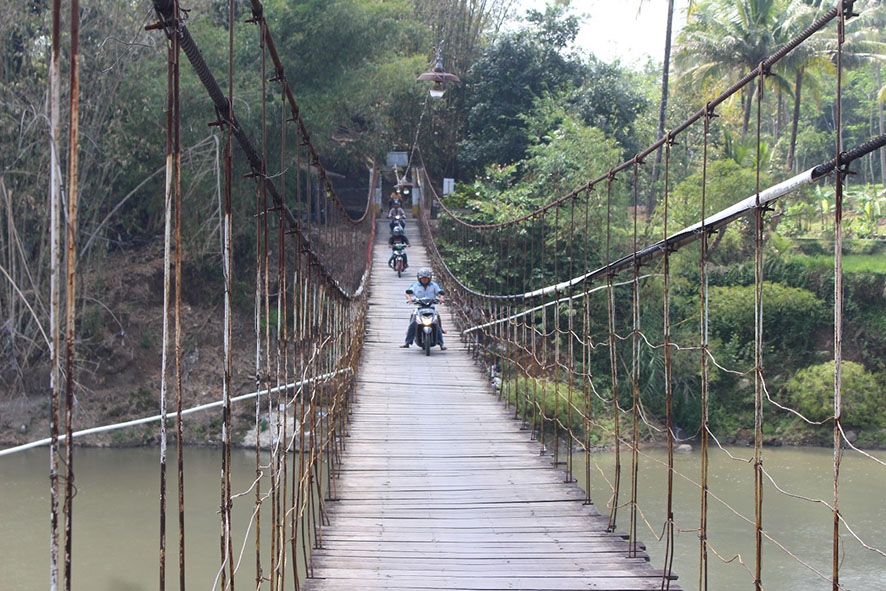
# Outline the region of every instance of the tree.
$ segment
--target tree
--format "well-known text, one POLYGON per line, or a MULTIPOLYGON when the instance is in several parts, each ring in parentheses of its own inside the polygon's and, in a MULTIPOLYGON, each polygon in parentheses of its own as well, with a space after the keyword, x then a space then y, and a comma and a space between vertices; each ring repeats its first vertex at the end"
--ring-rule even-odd
MULTIPOLYGON (((291 84, 315 144, 328 162, 333 162, 338 170, 362 175, 367 155, 382 157, 393 143, 412 138, 413 126, 420 113, 422 88, 414 79, 424 66, 424 50, 430 39, 429 28, 413 16, 412 3, 407 0, 301 0, 297 2, 275 0, 266 6, 267 15, 291 84)), ((254 70, 259 55, 253 46, 250 50, 250 68, 254 70)))
POLYGON ((584 73, 582 64, 577 57, 565 57, 562 53, 574 39, 578 31, 578 18, 566 15, 565 8, 548 6, 544 14, 534 10, 528 13, 529 28, 502 36, 479 57, 465 77, 467 119, 464 128, 466 139, 459 144, 459 163, 462 174, 476 174, 492 163, 506 164, 517 162, 523 158, 529 143, 521 116, 531 111, 533 102, 547 93, 556 93, 570 86, 580 86, 584 73))
MULTIPOLYGON (((676 63, 682 69, 681 77, 686 77, 692 84, 700 86, 705 81, 712 80, 717 90, 722 91, 730 84, 748 72, 753 70, 787 40, 788 29, 783 24, 792 9, 792 3, 781 0, 708 0, 696 4, 696 10, 679 36, 676 63)), ((741 127, 743 137, 747 133, 755 87, 750 83, 744 89, 742 99, 744 110, 741 127)), ((786 84, 776 72, 775 83, 786 84)))
MULTIPOLYGON (((664 137, 668 100, 668 95, 670 68, 673 22, 674 0, 668 0, 664 54, 662 65, 661 90, 661 97, 659 107, 658 129, 656 139, 664 137)), ((659 149, 656 153, 652 174, 651 189, 648 193, 647 200, 647 215, 651 216, 654 210, 656 202, 656 192, 652 187, 658 179, 663 150, 659 149)))

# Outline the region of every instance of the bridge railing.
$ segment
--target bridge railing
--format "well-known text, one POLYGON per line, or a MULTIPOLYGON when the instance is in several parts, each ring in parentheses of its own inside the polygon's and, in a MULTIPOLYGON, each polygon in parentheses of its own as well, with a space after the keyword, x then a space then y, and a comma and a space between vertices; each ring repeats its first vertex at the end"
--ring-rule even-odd
MULTIPOLYGON (((851 550, 886 557, 875 541, 857 534, 859 523, 849 523, 840 512, 840 466, 845 448, 881 469, 885 462, 855 446, 842 427, 842 212, 838 204, 834 222, 834 389, 831 418, 807 417, 788 405, 768 384, 776 378, 764 363, 767 337, 762 319, 777 325, 763 304, 779 295, 766 281, 767 224, 764 216, 776 200, 799 188, 832 174, 839 204, 849 164, 886 144, 886 135, 845 151, 837 140, 835 158, 770 187, 762 186, 758 155, 756 192, 721 212, 711 212, 704 179, 697 196, 701 218, 675 232, 668 226, 672 149, 678 141, 700 154, 702 179, 710 167, 711 125, 717 106, 755 82, 758 106, 772 69, 786 56, 829 23, 843 24, 851 15, 852 3, 844 1, 677 127, 636 156, 524 216, 503 222, 474 222, 470 212, 448 206, 421 164, 417 172, 422 196, 421 227, 438 276, 453 295, 450 299, 463 336, 489 374, 492 387, 511 405, 556 464, 564 464, 567 478, 580 477, 590 500, 594 450, 608 448, 614 456, 612 471, 604 475, 610 531, 624 521, 635 553, 639 548, 638 528, 664 541, 662 589, 669 585, 677 530, 696 534, 698 588, 707 588, 710 562, 733 562, 708 520, 710 503, 718 503, 747 523, 753 558, 738 557, 750 585, 762 589, 767 547, 777 549, 810 580, 828 581, 834 589, 850 588, 840 582, 840 557, 851 550), (832 565, 805 559, 789 538, 776 538, 764 528, 763 493, 796 499, 763 465, 765 417, 786 414, 813 425, 831 424, 834 442, 833 499, 808 498, 798 501, 827 507, 833 527, 832 565), (726 247, 746 249, 752 271, 752 295, 742 315, 750 318, 753 348, 742 356, 730 355, 729 345, 711 337, 711 316, 741 312, 711 305, 711 252, 726 247), (728 379, 740 383, 751 410, 734 421, 749 451, 736 458, 719 440, 737 435, 713 430, 710 415, 718 386, 728 379), (734 509, 710 483, 710 454, 714 449, 748 466, 753 476, 745 496, 754 499, 750 515, 734 509), (652 523, 646 516, 654 513, 638 499, 639 467, 654 439, 667 445, 665 489, 661 491, 664 520, 652 523), (657 189, 664 228, 660 241, 646 236, 639 195, 657 189), (674 513, 675 479, 694 483, 700 502, 692 524, 674 513), (693 398, 699 429, 684 433, 675 420, 675 398, 693 398), (700 447, 697 473, 675 469, 674 449, 689 442, 700 447), (658 150, 664 151, 663 189, 649 187, 644 159, 658 150), (673 268, 695 268, 696 285, 687 285, 673 273, 673 268), (674 307, 674 293, 694 293, 698 305, 674 307), (437 220, 430 217, 432 203, 441 205, 437 220), (628 254, 619 257, 615 249, 628 244, 628 254)), ((762 134, 758 109, 757 139, 762 134)))
MULTIPOLYGON (((334 493, 334 477, 341 452, 360 351, 363 343, 375 218, 372 196, 376 178, 371 179, 362 215, 351 217, 336 193, 302 117, 259 1, 251 1, 252 20, 261 54, 260 71, 252 72, 261 86, 261 104, 250 106, 262 115, 259 129, 248 129, 236 112, 243 99, 235 94, 233 45, 236 22, 232 2, 227 27, 229 38, 226 90, 201 52, 176 0, 153 1, 158 21, 147 28, 165 33, 167 44, 167 95, 164 107, 167 117, 162 342, 158 415, 86 430, 74 421, 74 388, 77 381, 77 243, 76 172, 78 103, 81 90, 77 77, 80 8, 74 0, 71 15, 71 168, 68 175, 67 256, 65 383, 53 372, 50 419, 51 527, 51 589, 70 588, 75 577, 72 561, 75 437, 136 424, 156 423, 160 442, 159 587, 166 587, 167 547, 167 448, 169 438, 177 441, 178 567, 181 589, 185 584, 184 415, 215 410, 220 431, 211 437, 221 442, 220 553, 215 588, 233 588, 245 554, 247 534, 232 529, 232 511, 249 513, 249 529, 262 530, 255 544, 255 588, 298 586, 311 570, 311 547, 322 542, 325 498, 334 493), (189 63, 213 104, 206 114, 224 143, 224 178, 219 198, 223 316, 223 362, 218 387, 220 400, 186 409, 185 402, 195 396, 184 387, 183 343, 189 335, 183 324, 182 292, 196 289, 203 297, 207 285, 190 285, 181 277, 184 257, 182 189, 182 117, 181 64, 189 63), (231 490, 233 433, 250 427, 255 434, 255 479, 248 491, 231 490), (233 320, 243 306, 233 301, 245 282, 253 283, 253 355, 242 355, 233 320), (249 356, 256 392, 237 397, 234 378, 249 356), (254 419, 244 424, 232 405, 254 399, 254 419), (255 253, 236 252, 235 237, 254 236, 255 253), (253 253, 254 267, 246 278, 234 261, 248 260, 253 253), (252 182, 235 179, 236 169, 245 169, 252 182), (268 97, 276 91, 282 99, 269 108, 268 97), (235 164, 235 144, 246 158, 235 164), (234 204, 245 204, 246 211, 237 211, 234 204), (269 143, 279 147, 270 154, 269 143)), ((60 268, 53 266, 53 321, 48 339, 53 344, 53 365, 61 370, 60 324, 60 268)), ((52 108, 58 110, 60 26, 53 28, 52 108)), ((61 191, 53 190, 52 208, 60 211, 61 191)), ((52 146, 56 154, 58 122, 54 116, 52 146)), ((60 3, 53 3, 53 23, 60 22, 60 3)), ((55 244, 60 223, 57 215, 52 228, 55 244)))

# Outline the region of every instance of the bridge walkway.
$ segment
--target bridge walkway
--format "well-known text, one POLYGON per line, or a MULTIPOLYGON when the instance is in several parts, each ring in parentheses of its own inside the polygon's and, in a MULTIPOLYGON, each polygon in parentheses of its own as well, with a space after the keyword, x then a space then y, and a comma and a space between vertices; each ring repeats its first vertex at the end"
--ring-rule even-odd
POLYGON ((410 310, 403 292, 414 279, 416 269, 429 264, 414 220, 409 220, 409 271, 400 279, 388 267, 387 224, 380 221, 375 248, 366 342, 358 375, 358 398, 354 404, 345 454, 333 501, 326 502, 331 524, 322 529, 322 546, 313 553, 313 575, 302 588, 313 591, 453 589, 457 590, 502 589, 546 590, 587 589, 631 591, 661 588, 661 571, 653 568, 643 552, 629 559, 626 536, 606 532, 607 520, 593 505, 586 505, 584 492, 575 484, 565 483, 562 471, 552 469, 550 456, 540 456, 538 446, 491 391, 486 379, 465 348, 445 306, 441 306, 448 350, 433 349, 429 358, 416 347, 401 350, 410 310))

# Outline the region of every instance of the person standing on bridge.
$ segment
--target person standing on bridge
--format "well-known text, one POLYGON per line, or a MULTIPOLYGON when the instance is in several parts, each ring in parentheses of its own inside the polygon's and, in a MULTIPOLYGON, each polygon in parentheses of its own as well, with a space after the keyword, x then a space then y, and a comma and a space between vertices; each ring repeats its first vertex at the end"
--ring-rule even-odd
MULTIPOLYGON (((442 297, 446 294, 441 286, 432 280, 432 270, 427 267, 422 267, 417 274, 417 281, 412 284, 406 291, 406 299, 407 303, 412 304, 415 298, 421 299, 436 300, 440 303, 444 303, 442 297)), ((415 313, 410 318, 410 322, 406 336, 406 342, 399 347, 403 348, 409 348, 413 343, 415 338, 416 330, 415 313)), ((443 342, 443 332, 442 322, 440 321, 438 336, 438 344, 441 351, 446 349, 443 342)))

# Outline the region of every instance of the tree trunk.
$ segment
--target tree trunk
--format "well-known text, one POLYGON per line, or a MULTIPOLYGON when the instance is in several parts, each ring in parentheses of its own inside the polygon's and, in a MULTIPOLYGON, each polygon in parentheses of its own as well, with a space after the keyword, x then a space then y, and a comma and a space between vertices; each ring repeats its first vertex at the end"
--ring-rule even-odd
POLYGON ((744 114, 741 134, 742 140, 746 137, 748 130, 756 85, 748 84, 746 88, 744 107, 744 114))
POLYGON ((802 88, 803 68, 797 70, 795 81, 794 103, 790 141, 788 151, 786 164, 789 169, 793 169, 795 156, 795 151, 798 128, 798 124, 800 113, 801 90, 802 88))
MULTIPOLYGON (((668 0, 668 9, 666 29, 665 46, 662 70, 662 90, 660 103, 658 133, 657 138, 663 137, 664 135, 668 98, 669 70, 674 4, 674 0, 668 0)), ((656 197, 655 184, 658 179, 662 158, 663 149, 659 148, 656 152, 656 157, 653 166, 650 188, 647 198, 647 213, 650 220, 656 204, 656 197)))
POLYGON ((774 138, 776 142, 779 140, 782 133, 783 123, 783 109, 784 103, 783 90, 781 86, 779 86, 777 92, 777 106, 774 138))
MULTIPOLYGON (((884 190, 886 190, 886 150, 881 149, 879 154, 880 158, 880 172, 884 190)), ((886 132, 886 122, 884 122, 884 107, 883 102, 878 102, 879 120, 879 132, 881 136, 886 132)), ((879 89, 883 87, 880 64, 877 64, 876 69, 877 88, 879 89)))

